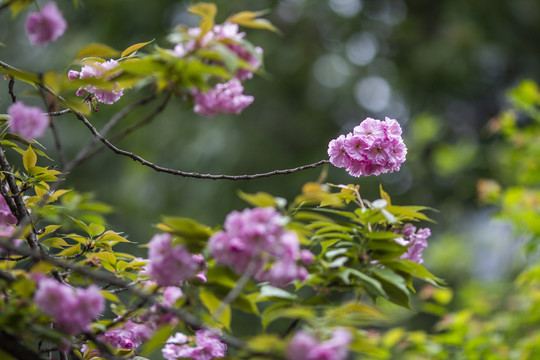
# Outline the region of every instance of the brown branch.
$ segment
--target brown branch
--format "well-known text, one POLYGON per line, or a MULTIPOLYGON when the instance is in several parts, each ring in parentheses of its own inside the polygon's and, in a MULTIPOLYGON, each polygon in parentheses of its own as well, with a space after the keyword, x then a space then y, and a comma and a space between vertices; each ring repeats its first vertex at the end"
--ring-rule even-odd
MULTIPOLYGON (((18 236, 26 225, 31 225, 32 222, 23 199, 18 187, 10 165, 5 156, 2 146, 0 146, 0 167, 3 172, 12 194, 15 205, 15 212, 14 214, 18 220, 19 229, 14 235, 18 236)), ((27 236, 28 243, 31 249, 38 251, 38 239, 33 228, 27 236)))
POLYGON ((14 81, 13 77, 10 76, 10 78, 8 86, 8 90, 12 100, 12 103, 15 103, 16 101, 16 96, 14 92, 14 81))
POLYGON ((164 167, 154 164, 135 154, 118 148, 105 138, 98 131, 86 118, 83 114, 77 112, 73 112, 77 118, 83 122, 90 130, 92 134, 114 152, 120 155, 128 157, 142 164, 155 170, 155 171, 167 173, 179 176, 215 180, 248 180, 279 175, 290 174, 307 169, 314 168, 321 165, 329 163, 329 160, 322 160, 318 162, 290 169, 277 170, 269 172, 249 175, 227 175, 221 174, 217 175, 209 174, 202 174, 194 172, 188 172, 164 167))

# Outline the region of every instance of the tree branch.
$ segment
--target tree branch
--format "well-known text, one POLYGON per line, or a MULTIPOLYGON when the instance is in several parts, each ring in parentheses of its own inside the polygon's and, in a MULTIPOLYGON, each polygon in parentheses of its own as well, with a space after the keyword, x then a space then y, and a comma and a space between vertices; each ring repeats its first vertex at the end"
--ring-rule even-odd
POLYGON ((10 78, 8 86, 8 91, 11 97, 12 101, 12 103, 15 103, 16 101, 16 96, 14 92, 14 81, 13 77, 10 76, 10 78))
POLYGON ((277 170, 269 172, 249 175, 222 175, 202 174, 194 172, 187 172, 179 170, 167 168, 154 164, 135 154, 118 148, 105 138, 98 131, 86 118, 83 114, 73 111, 76 117, 84 123, 90 130, 94 136, 114 152, 120 155, 128 157, 142 164, 155 170, 155 171, 167 173, 179 176, 215 180, 248 180, 260 178, 293 173, 307 169, 314 168, 321 165, 329 163, 329 160, 322 160, 318 162, 290 169, 277 170))
MULTIPOLYGON (((15 234, 17 235, 21 232, 23 227, 27 225, 31 225, 32 223, 21 193, 18 187, 10 165, 5 156, 2 146, 0 146, 0 167, 3 172, 12 194, 15 205, 15 216, 17 217, 20 228, 15 234)), ((32 229, 27 237, 30 248, 38 252, 38 240, 34 230, 32 229)))

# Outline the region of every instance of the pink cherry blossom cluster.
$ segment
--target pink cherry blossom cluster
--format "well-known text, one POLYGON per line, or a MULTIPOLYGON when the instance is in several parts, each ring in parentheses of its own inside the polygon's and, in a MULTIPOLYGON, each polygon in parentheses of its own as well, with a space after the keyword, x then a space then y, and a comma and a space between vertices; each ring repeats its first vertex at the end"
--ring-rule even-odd
POLYGON ((341 328, 336 328, 332 333, 331 338, 322 342, 320 342, 313 336, 302 330, 297 332, 289 344, 287 354, 289 360, 345 360, 347 357, 349 352, 348 348, 352 340, 352 335, 347 329, 341 328))
POLYGON ((402 131, 400 125, 396 120, 387 118, 383 121, 370 118, 366 118, 347 135, 341 135, 336 139, 330 141, 328 149, 328 154, 330 158, 330 162, 337 167, 346 169, 350 175, 357 177, 361 176, 378 175, 399 170, 406 157, 407 149, 401 137, 402 131))
POLYGON ((259 281, 268 281, 271 285, 283 287, 295 280, 305 280, 308 274, 306 269, 297 262, 308 264, 312 261, 313 254, 307 250, 300 250, 299 241, 295 232, 285 230, 284 226, 286 220, 275 208, 268 207, 264 208, 245 209, 241 212, 234 211, 228 215, 224 225, 224 229, 214 234, 209 241, 209 247, 212 254, 219 263, 230 266, 238 273, 244 273, 248 271, 259 281))
POLYGON ((43 136, 49 124, 49 118, 39 107, 27 106, 18 100, 8 108, 8 113, 9 117, 8 122, 10 131, 30 139, 36 139, 43 136))
POLYGON ((227 346, 222 342, 218 336, 209 330, 204 329, 195 331, 195 337, 189 337, 182 333, 177 333, 169 338, 166 345, 162 350, 162 354, 165 359, 174 360, 181 358, 186 358, 197 360, 208 360, 225 357, 227 346))
POLYGON ((31 12, 26 20, 25 27, 30 42, 33 46, 38 45, 44 45, 50 42, 56 41, 60 37, 62 36, 67 28, 67 24, 55 2, 49 2, 43 6, 40 12, 31 12))
POLYGON ((154 330, 145 324, 139 324, 131 320, 127 320, 127 321, 112 329, 107 331, 103 335, 99 335, 99 339, 108 343, 116 349, 120 349, 133 350, 140 346, 143 342, 150 338, 154 330))
POLYGON ((203 116, 212 117, 219 113, 240 114, 242 110, 254 101, 254 97, 242 94, 244 89, 241 83, 238 79, 234 78, 225 83, 219 83, 214 88, 209 90, 205 93, 197 91, 192 92, 195 103, 194 112, 203 116))
MULTIPOLYGON (((74 71, 73 70, 68 72, 68 77, 70 80, 96 78, 99 78, 106 72, 115 68, 119 65, 117 61, 113 60, 102 62, 95 62, 92 64, 83 66, 80 72, 74 71)), ((77 92, 77 96, 82 96, 88 92, 94 95, 99 102, 106 104, 112 104, 118 101, 123 94, 123 88, 119 88, 107 90, 94 85, 86 85, 86 86, 79 88, 77 92)))
POLYGON ((79 288, 72 288, 66 284, 60 283, 50 278, 43 277, 38 282, 38 289, 34 295, 34 300, 38 307, 46 314, 54 318, 56 328, 70 335, 73 335, 88 330, 88 325, 100 314, 104 311, 105 301, 98 286, 92 285, 85 289, 79 288))
POLYGON ((242 64, 232 79, 224 83, 219 83, 212 89, 202 93, 199 89, 193 89, 192 93, 195 105, 194 112, 203 116, 212 117, 219 113, 238 114, 245 108, 251 104, 255 99, 251 96, 243 94, 244 89, 240 81, 252 78, 253 74, 261 65, 261 60, 263 51, 261 47, 256 47, 252 50, 248 49, 242 42, 245 32, 239 32, 239 25, 231 23, 226 23, 221 25, 215 25, 212 30, 201 36, 201 28, 188 28, 183 35, 185 39, 182 43, 175 44, 174 53, 178 58, 183 58, 200 48, 211 48, 215 46, 225 47, 229 51, 242 60, 242 64))
POLYGON ((174 53, 177 57, 181 58, 186 56, 200 48, 210 48, 217 44, 224 46, 242 60, 246 65, 242 66, 234 76, 241 81, 252 78, 252 74, 261 66, 261 61, 263 49, 257 46, 252 50, 247 49, 241 40, 247 35, 243 32, 239 32, 239 28, 238 24, 230 23, 225 23, 221 25, 214 25, 213 29, 209 31, 201 37, 201 30, 199 27, 186 29, 183 35, 185 39, 182 43, 175 44, 174 53))
POLYGON ((154 235, 149 244, 149 262, 147 266, 147 273, 161 286, 179 285, 183 281, 193 277, 200 266, 200 258, 196 255, 192 255, 182 244, 173 245, 172 240, 172 235, 166 233, 154 235))
POLYGON ((403 226, 401 230, 402 237, 396 238, 395 241, 399 244, 403 246, 408 246, 407 250, 400 258, 412 261, 420 264, 424 262, 422 256, 423 251, 428 245, 427 240, 431 235, 431 231, 429 228, 425 228, 417 229, 413 224, 408 223, 403 226))

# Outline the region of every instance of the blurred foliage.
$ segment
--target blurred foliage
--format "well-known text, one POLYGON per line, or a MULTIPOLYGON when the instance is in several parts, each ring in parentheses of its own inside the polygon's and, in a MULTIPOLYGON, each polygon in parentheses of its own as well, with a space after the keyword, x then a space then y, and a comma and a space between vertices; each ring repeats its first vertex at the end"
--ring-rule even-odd
MULTIPOLYGON (((437 294, 437 290, 424 288, 419 295, 426 301, 421 308, 423 312, 436 316, 436 324, 431 331, 413 331, 400 327, 394 327, 373 337, 375 344, 388 351, 388 358, 397 359, 537 359, 540 355, 540 335, 538 328, 540 317, 540 265, 537 258, 540 235, 538 226, 540 217, 539 184, 537 180, 540 175, 537 150, 540 133, 540 93, 537 84, 527 79, 508 92, 511 106, 492 120, 490 127, 497 139, 493 144, 503 156, 499 158, 500 173, 497 179, 481 179, 478 183, 479 200, 485 204, 495 205, 497 210, 494 216, 511 224, 515 235, 523 237, 523 252, 528 254, 529 264, 515 276, 512 283, 499 282, 483 283, 470 281, 456 290, 457 303, 453 306, 454 311, 448 312, 449 297, 437 294)), ((451 250, 447 255, 449 259, 457 259, 457 254, 451 250)))

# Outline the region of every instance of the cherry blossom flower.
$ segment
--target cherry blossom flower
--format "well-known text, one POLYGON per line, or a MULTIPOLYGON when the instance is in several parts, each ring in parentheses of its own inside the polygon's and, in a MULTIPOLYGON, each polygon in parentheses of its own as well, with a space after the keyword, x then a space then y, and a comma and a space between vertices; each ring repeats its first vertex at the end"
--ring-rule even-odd
POLYGON ((396 120, 387 118, 383 121, 370 118, 366 118, 361 124, 355 127, 353 131, 345 136, 341 135, 337 138, 329 142, 328 153, 331 162, 335 167, 346 168, 350 175, 357 177, 361 176, 378 175, 399 170, 406 157, 407 149, 401 137, 401 128, 399 124, 396 120))
MULTIPOLYGON (((115 68, 119 65, 117 61, 113 60, 102 62, 95 62, 92 64, 83 66, 80 72, 74 71, 73 70, 68 72, 68 77, 70 80, 94 78, 99 78, 106 72, 115 68)), ((88 92, 93 94, 99 102, 106 104, 112 104, 118 101, 123 94, 123 88, 116 88, 111 90, 107 89, 104 89, 94 85, 86 85, 86 86, 79 88, 77 92, 77 96, 83 96, 88 92)))
POLYGON ((302 330, 297 332, 289 344, 287 354, 289 360, 345 360, 347 357, 349 352, 348 348, 352 340, 352 334, 347 330, 343 328, 336 328, 332 333, 331 337, 327 340, 320 342, 314 337, 302 330))
POLYGON ((63 35, 67 28, 67 24, 55 2, 49 2, 44 5, 40 12, 31 12, 28 16, 25 25, 26 32, 32 45, 43 45, 56 40, 63 35))
POLYGON ((273 207, 262 208, 246 209, 241 212, 234 211, 227 216, 224 226, 224 230, 218 232, 209 239, 209 246, 212 254, 220 264, 231 266, 238 273, 244 273, 249 270, 258 281, 266 281, 275 286, 283 287, 295 280, 305 280, 308 274, 306 269, 297 262, 309 263, 312 258, 306 251, 301 251, 296 233, 286 230, 283 226, 286 220, 273 207))
POLYGON ((251 104, 254 100, 253 96, 243 94, 244 88, 238 79, 232 79, 225 83, 219 83, 213 88, 204 93, 195 90, 193 94, 195 104, 194 109, 195 113, 208 117, 212 117, 219 113, 240 114, 242 110, 251 104))
POLYGON ((55 319, 55 326, 60 330, 70 335, 79 333, 88 329, 88 325, 104 310, 105 301, 98 286, 92 285, 85 289, 79 288, 75 289, 49 278, 44 277, 39 281, 38 288, 34 296, 34 300, 41 311, 55 319))
POLYGON ((149 244, 149 262, 147 266, 148 273, 158 284, 162 286, 179 285, 181 281, 189 279, 194 276, 199 267, 197 262, 183 245, 172 245, 172 236, 167 233, 154 235, 149 244))
POLYGON ((34 139, 40 138, 45 132, 49 124, 49 118, 39 107, 27 106, 18 100, 8 108, 8 113, 9 117, 8 122, 11 131, 27 138, 34 139))

